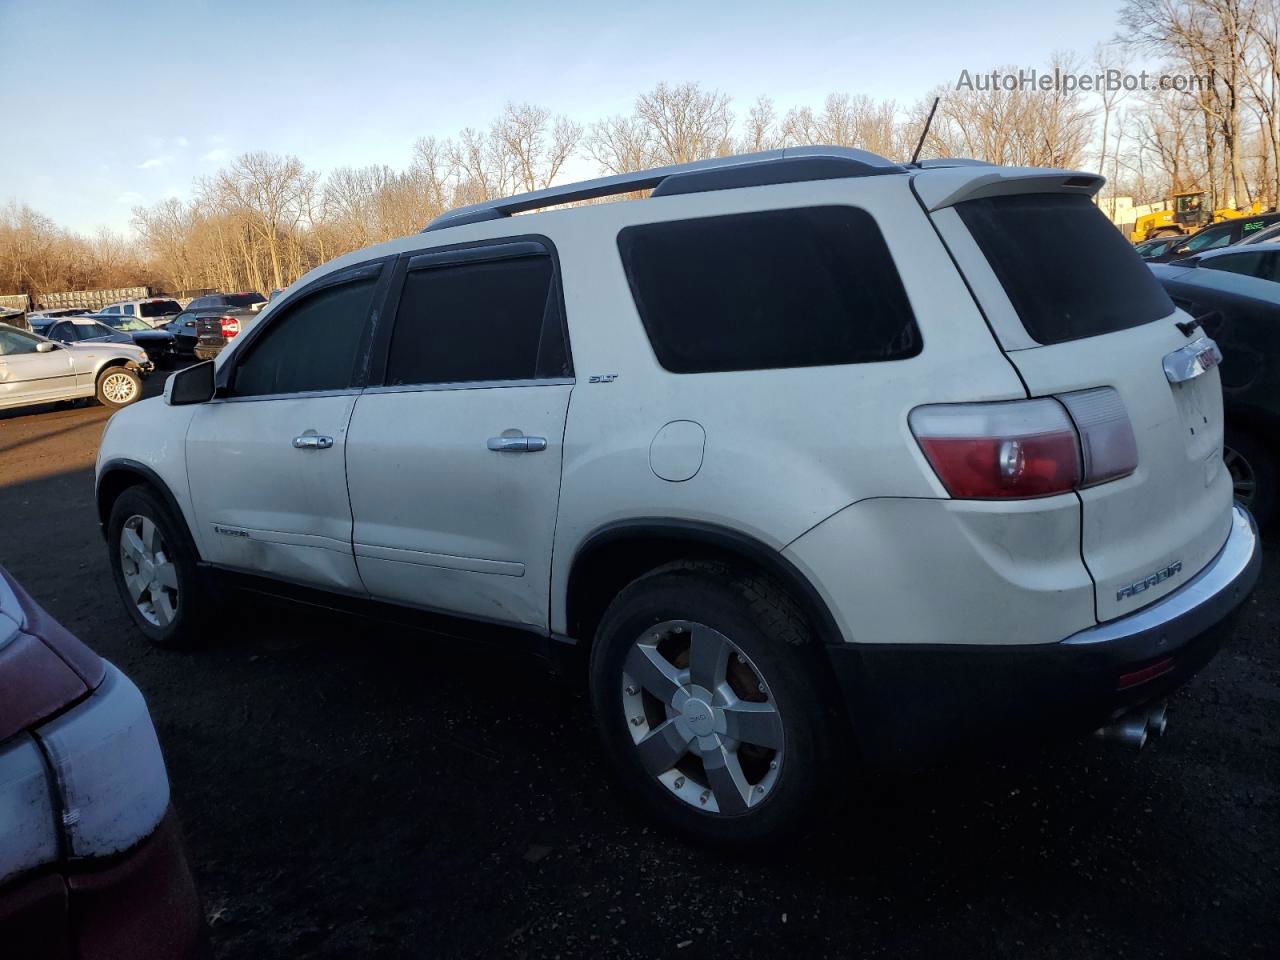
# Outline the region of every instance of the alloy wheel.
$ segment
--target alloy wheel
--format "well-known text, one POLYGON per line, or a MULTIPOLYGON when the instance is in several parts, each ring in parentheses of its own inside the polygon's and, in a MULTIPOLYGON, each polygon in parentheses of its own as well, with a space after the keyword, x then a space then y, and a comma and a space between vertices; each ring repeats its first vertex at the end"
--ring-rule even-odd
POLYGON ((1223 451, 1223 459, 1232 481, 1235 498, 1247 507, 1251 506, 1255 494, 1257 482, 1255 470, 1249 460, 1227 445, 1223 451))
POLYGON ((621 709, 644 769, 676 797, 695 809, 720 814, 742 814, 767 799, 778 780, 785 757, 783 720, 763 675, 754 662, 726 636, 705 624, 689 621, 667 621, 648 630, 631 645, 622 670, 621 709))
POLYGON ((102 380, 102 395, 113 404, 124 404, 134 399, 138 390, 138 384, 134 378, 124 373, 110 373, 102 380))
POLYGON ((179 601, 177 568, 167 554, 164 539, 157 525, 150 518, 136 514, 129 517, 122 527, 119 548, 125 585, 139 612, 151 624, 162 628, 169 625, 176 616, 179 601))

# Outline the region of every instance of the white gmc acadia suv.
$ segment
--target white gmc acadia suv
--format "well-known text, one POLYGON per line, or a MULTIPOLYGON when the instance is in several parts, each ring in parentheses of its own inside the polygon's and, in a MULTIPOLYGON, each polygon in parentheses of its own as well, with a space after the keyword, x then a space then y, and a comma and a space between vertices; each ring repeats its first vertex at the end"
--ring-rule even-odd
POLYGON ((807 820, 843 770, 859 764, 918 764, 939 749, 998 733, 1102 730, 1135 741, 1164 725, 1159 701, 1213 655, 1227 619, 1253 587, 1261 560, 1255 529, 1222 465, 1223 422, 1217 347, 1179 310, 1091 199, 1103 181, 1092 174, 942 161, 903 166, 862 151, 820 147, 701 162, 561 187, 451 211, 416 235, 346 255, 302 277, 217 359, 172 376, 164 394, 113 416, 96 464, 98 505, 120 594, 142 632, 156 644, 185 645, 218 619, 211 586, 227 577, 330 604, 412 611, 441 631, 482 628, 588 654, 590 695, 606 753, 622 778, 658 818, 701 839, 728 842, 770 839, 807 820), (645 200, 518 213, 650 188, 645 200))

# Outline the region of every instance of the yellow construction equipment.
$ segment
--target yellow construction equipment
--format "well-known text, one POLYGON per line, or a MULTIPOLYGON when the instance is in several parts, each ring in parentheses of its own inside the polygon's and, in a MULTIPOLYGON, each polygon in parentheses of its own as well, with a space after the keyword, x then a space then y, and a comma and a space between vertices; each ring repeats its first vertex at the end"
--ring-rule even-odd
POLYGON ((1129 240, 1135 243, 1162 236, 1191 234, 1205 226, 1231 219, 1262 213, 1261 205, 1256 201, 1247 208, 1239 210, 1228 208, 1208 209, 1208 199, 1204 190, 1175 193, 1170 208, 1155 211, 1137 218, 1129 240))

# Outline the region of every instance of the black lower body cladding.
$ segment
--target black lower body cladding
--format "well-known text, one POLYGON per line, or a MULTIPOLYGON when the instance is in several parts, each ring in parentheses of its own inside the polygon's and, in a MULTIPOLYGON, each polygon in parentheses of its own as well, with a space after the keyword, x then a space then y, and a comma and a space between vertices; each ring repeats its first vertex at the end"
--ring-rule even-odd
POLYGON ((1089 733, 1126 711, 1161 699, 1186 682, 1216 654, 1259 576, 1262 549, 1252 517, 1237 505, 1231 535, 1215 559, 1183 587, 1135 613, 1082 632, 1059 643, 1026 645, 880 644, 829 645, 825 648, 868 761, 890 768, 917 768, 955 747, 979 748, 1089 733))

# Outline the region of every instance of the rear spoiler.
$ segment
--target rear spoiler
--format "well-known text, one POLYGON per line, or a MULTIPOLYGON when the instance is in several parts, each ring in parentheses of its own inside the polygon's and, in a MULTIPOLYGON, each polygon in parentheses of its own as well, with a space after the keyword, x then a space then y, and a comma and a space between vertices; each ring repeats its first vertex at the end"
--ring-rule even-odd
POLYGON ((1106 179, 1100 175, 1076 171, 1023 167, 965 166, 923 170, 913 176, 912 185, 922 204, 931 212, 968 200, 1005 195, 1039 193, 1073 193, 1092 197, 1102 188, 1106 179))

